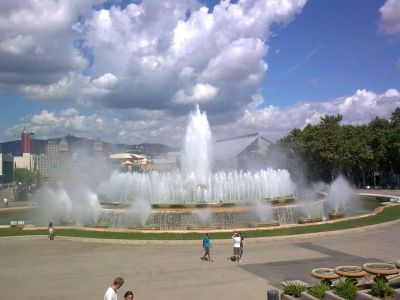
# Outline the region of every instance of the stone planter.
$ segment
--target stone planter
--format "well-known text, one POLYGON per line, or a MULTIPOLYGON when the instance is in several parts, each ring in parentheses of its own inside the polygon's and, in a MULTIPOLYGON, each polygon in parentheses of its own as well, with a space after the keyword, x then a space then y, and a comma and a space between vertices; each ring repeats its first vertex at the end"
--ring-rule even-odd
POLYGON ((310 294, 306 291, 304 292, 302 292, 301 295, 300 299, 303 300, 319 300, 319 299, 310 294))
POLYGON ((394 300, 400 300, 400 289, 395 289, 394 294, 394 300))
POLYGON ((290 295, 289 295, 282 293, 281 296, 281 300, 298 300, 301 299, 290 295))
POLYGON ((324 300, 346 300, 346 299, 339 296, 334 293, 335 292, 330 291, 326 291, 324 294, 324 300))
POLYGON ((374 300, 381 299, 370 294, 370 290, 359 290, 361 291, 357 291, 356 300, 374 300))
POLYGON ((392 297, 381 298, 379 297, 373 296, 370 294, 370 290, 362 290, 357 292, 356 300, 376 300, 387 299, 400 300, 400 289, 395 289, 392 297))

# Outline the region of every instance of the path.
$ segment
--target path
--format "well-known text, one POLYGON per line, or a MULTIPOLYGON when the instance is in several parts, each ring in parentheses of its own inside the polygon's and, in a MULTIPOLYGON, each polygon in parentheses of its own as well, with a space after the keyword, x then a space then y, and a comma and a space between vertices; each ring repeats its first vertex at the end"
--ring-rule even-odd
POLYGON ((220 300, 245 299, 265 299, 267 288, 280 287, 278 282, 289 279, 299 279, 312 283, 313 279, 308 274, 313 267, 332 267, 342 264, 359 264, 371 261, 393 261, 399 259, 400 237, 400 220, 364 229, 291 237, 247 239, 243 263, 232 263, 228 259, 231 253, 231 241, 214 241, 213 253, 215 262, 201 262, 201 241, 197 242, 190 241, 177 243, 153 244, 111 243, 99 240, 76 240, 60 237, 51 242, 44 237, 24 237, 0 238, 0 287, 2 298, 11 300, 24 298, 46 300, 69 299, 102 299, 106 289, 115 276, 122 276, 127 280, 121 291, 132 289, 135 293, 135 299, 216 299, 220 300))

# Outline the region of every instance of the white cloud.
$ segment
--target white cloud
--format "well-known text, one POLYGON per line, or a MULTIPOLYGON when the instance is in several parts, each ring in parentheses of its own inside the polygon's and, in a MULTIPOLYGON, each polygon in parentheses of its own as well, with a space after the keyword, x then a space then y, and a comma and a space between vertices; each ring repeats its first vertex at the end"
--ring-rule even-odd
POLYGON ((0 71, 0 78, 8 78, 8 84, 3 84, 3 88, 15 89, 32 98, 48 101, 64 101, 97 107, 173 111, 177 114, 186 113, 193 102, 201 102, 213 115, 238 111, 248 104, 263 78, 267 69, 266 55, 268 50, 268 41, 272 24, 288 23, 302 10, 306 0, 250 0, 237 2, 221 1, 210 10, 197 0, 175 1, 143 1, 137 4, 131 3, 126 6, 112 5, 108 8, 93 10, 94 0, 75 1, 63 0, 26 1, 16 0, 2 5, 3 11, 0 15, 0 71))
MULTIPOLYGON (((305 102, 283 109, 271 105, 263 106, 265 100, 259 95, 254 94, 251 101, 235 120, 228 119, 216 124, 209 118, 214 138, 226 138, 255 132, 259 132, 265 137, 274 141, 286 135, 294 128, 303 128, 308 124, 318 124, 322 116, 339 114, 343 116, 342 124, 367 124, 377 116, 382 118, 389 119, 393 111, 400 106, 400 92, 395 89, 390 89, 380 94, 371 91, 360 89, 350 95, 323 102, 305 102)), ((63 136, 68 133, 93 138, 100 137, 105 140, 115 142, 133 144, 144 142, 156 142, 178 147, 182 145, 188 115, 173 116, 161 110, 144 110, 140 109, 110 110, 95 114, 83 115, 75 107, 58 112, 43 111, 29 118, 24 118, 24 122, 9 128, 5 131, 4 137, 8 139, 14 138, 18 139, 24 126, 35 132, 38 138, 57 137, 63 136)))
POLYGON ((209 84, 207 84, 197 83, 192 89, 191 93, 188 96, 183 90, 179 90, 175 95, 174 98, 174 102, 179 103, 193 104, 200 103, 204 103, 210 101, 212 101, 217 95, 219 90, 220 89, 209 84))
POLYGON ((399 34, 400 32, 400 1, 396 0, 387 0, 382 7, 380 7, 379 11, 381 15, 380 25, 380 29, 385 33, 390 35, 399 34))
POLYGON ((110 73, 107 73, 93 80, 93 84, 98 87, 100 88, 104 88, 108 89, 114 87, 118 81, 118 78, 114 76, 114 75, 110 73))
MULTIPOLYGON (((0 50, 5 51, 3 52, 13 54, 17 55, 25 53, 26 54, 32 48, 34 44, 32 36, 26 35, 18 35, 16 36, 11 38, 5 39, 0 42, 0 50)), ((38 48, 36 51, 39 52, 38 48)))
MULTIPOLYGON (((13 0, 0 3, 0 67, 1 87, 9 89, 20 88, 24 89, 26 85, 39 84, 46 84, 51 85, 63 78, 71 71, 80 73, 87 65, 87 61, 81 51, 74 44, 80 35, 71 28, 79 16, 85 16, 92 6, 97 0, 70 1, 66 0, 45 0, 41 1, 27 0, 13 0)), ((54 94, 62 94, 62 91, 54 94)))
POLYGON ((213 132, 220 137, 224 137, 231 136, 230 132, 235 132, 235 135, 246 134, 254 132, 261 132, 267 139, 276 140, 288 134, 289 131, 295 128, 302 128, 308 124, 315 124, 319 123, 322 116, 340 114, 343 116, 342 124, 351 124, 356 125, 369 123, 377 116, 383 118, 389 119, 393 111, 400 106, 400 94, 398 90, 394 89, 389 89, 381 94, 377 94, 371 91, 363 90, 358 90, 351 96, 340 97, 331 101, 323 102, 309 102, 299 103, 293 106, 283 109, 271 105, 260 108, 260 102, 261 96, 255 97, 257 101, 257 105, 251 105, 245 110, 243 115, 234 122, 217 126, 213 128, 213 132))
POLYGON ((6 137, 11 137, 18 136, 24 127, 26 127, 35 132, 36 137, 40 139, 45 138, 59 137, 64 136, 68 133, 72 133, 79 136, 90 137, 97 137, 105 128, 104 124, 107 123, 104 119, 95 114, 87 116, 81 114, 75 109, 71 108, 57 112, 51 112, 44 110, 37 114, 32 116, 28 119, 24 119, 24 123, 14 125, 14 126, 6 129, 4 135, 6 137))

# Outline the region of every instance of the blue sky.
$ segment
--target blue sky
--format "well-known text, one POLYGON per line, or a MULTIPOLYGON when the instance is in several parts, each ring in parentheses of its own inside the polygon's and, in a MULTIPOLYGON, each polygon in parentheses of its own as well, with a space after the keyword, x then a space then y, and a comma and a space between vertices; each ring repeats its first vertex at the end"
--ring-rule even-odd
POLYGON ((185 131, 187 116, 197 102, 207 112, 214 137, 221 138, 257 132, 272 140, 277 140, 294 128, 301 128, 309 123, 317 123, 324 114, 342 114, 344 123, 361 124, 369 122, 376 116, 388 118, 400 102, 400 0, 307 1, 302 0, 195 1, 110 1, 97 3, 91 0, 83 0, 78 2, 46 0, 39 2, 18 0, 0 4, 0 21, 7 25, 0 29, 0 100, 2 104, 0 127, 0 141, 18 139, 23 127, 35 131, 36 138, 60 137, 68 133, 122 143, 160 142, 172 145, 180 142, 185 131))
POLYGON ((379 8, 383 5, 383 1, 372 0, 368 1, 357 0, 349 1, 341 0, 337 1, 309 1, 305 6, 301 14, 296 17, 294 21, 284 28, 276 28, 277 36, 271 39, 270 68, 262 85, 263 93, 273 105, 288 105, 297 101, 317 101, 333 99, 345 95, 350 95, 356 90, 362 88, 382 92, 389 88, 399 88, 400 82, 400 69, 396 67, 394 62, 398 59, 400 52, 400 46, 399 39, 393 41, 385 35, 379 32, 379 8))

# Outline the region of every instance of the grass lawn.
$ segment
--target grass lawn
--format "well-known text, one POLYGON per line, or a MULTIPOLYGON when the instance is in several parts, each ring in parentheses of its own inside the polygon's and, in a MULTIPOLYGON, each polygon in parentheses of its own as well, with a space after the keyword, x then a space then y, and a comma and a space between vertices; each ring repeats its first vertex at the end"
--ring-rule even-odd
MULTIPOLYGON (((334 223, 318 224, 286 228, 279 228, 264 230, 242 230, 242 232, 247 238, 254 237, 264 237, 281 236, 302 234, 340 230, 360 227, 387 222, 400 219, 400 206, 385 207, 379 214, 355 219, 339 221, 334 223)), ((201 239, 204 235, 204 233, 191 232, 181 233, 167 232, 169 233, 145 232, 124 232, 120 233, 116 232, 104 232, 75 229, 60 229, 56 231, 56 235, 61 236, 106 239, 150 240, 194 240, 201 239)), ((0 231, 0 237, 8 236, 39 235, 47 235, 48 230, 23 230, 20 228, 2 228, 0 231)), ((231 238, 233 232, 215 232, 211 234, 213 239, 226 239, 231 238)))

